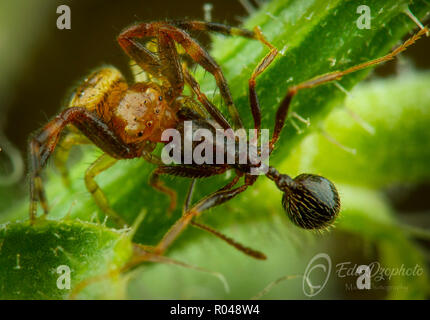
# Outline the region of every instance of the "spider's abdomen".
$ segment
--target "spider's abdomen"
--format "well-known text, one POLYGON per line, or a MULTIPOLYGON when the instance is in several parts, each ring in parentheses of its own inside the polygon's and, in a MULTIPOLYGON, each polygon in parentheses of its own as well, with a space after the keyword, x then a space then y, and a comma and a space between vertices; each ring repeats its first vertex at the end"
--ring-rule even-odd
POLYGON ((118 105, 120 100, 128 88, 127 83, 120 71, 113 67, 105 67, 95 71, 88 76, 79 87, 75 90, 69 103, 69 107, 84 107, 91 111, 96 111, 99 116, 106 122, 109 122, 111 118, 111 110, 118 105))

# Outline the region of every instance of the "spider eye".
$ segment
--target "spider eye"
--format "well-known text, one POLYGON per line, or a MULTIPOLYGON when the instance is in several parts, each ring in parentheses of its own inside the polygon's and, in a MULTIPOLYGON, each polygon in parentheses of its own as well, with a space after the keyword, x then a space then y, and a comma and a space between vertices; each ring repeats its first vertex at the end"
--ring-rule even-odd
POLYGON ((143 131, 139 131, 141 132, 138 132, 138 137, 142 137, 143 135, 143 131))
POLYGON ((158 100, 159 98, 159 101, 161 101, 163 100, 162 96, 159 96, 158 100))
POLYGON ((153 121, 147 121, 146 125, 147 127, 151 127, 153 123, 151 122, 153 121))
POLYGON ((282 200, 282 205, 291 221, 298 226, 307 229, 322 229, 331 226, 338 215, 340 208, 340 198, 334 184, 327 179, 321 176, 309 174, 301 174, 294 179, 294 185, 287 189, 284 193, 282 200))

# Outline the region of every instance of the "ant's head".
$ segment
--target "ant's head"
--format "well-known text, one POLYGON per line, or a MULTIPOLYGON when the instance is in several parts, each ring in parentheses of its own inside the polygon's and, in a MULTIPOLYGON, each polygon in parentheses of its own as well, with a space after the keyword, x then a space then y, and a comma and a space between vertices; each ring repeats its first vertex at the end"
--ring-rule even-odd
POLYGON ((122 98, 115 112, 115 119, 118 126, 120 135, 126 143, 138 143, 147 140, 156 142, 160 142, 162 131, 166 128, 171 127, 176 121, 174 112, 170 110, 169 106, 165 100, 161 89, 158 85, 149 83, 135 83, 125 94, 122 98))
POLYGON ((284 193, 282 199, 282 205, 287 215, 294 224, 305 229, 323 229, 332 225, 338 215, 340 208, 340 200, 339 195, 333 183, 327 179, 321 176, 312 174, 302 174, 293 179, 286 175, 278 174, 274 180, 280 190, 284 193))

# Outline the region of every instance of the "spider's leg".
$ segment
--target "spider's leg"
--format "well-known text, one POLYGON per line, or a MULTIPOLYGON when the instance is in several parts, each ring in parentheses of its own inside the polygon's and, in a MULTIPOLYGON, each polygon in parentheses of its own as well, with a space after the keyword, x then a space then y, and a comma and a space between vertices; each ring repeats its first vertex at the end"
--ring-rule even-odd
POLYGON ((386 55, 360 64, 351 67, 343 71, 334 71, 314 78, 289 88, 287 94, 279 106, 276 114, 274 130, 270 144, 270 151, 273 151, 274 146, 279 138, 281 131, 282 131, 292 98, 302 89, 311 88, 318 86, 322 84, 341 79, 344 76, 350 73, 370 67, 392 59, 397 55, 405 50, 416 41, 424 34, 428 32, 428 28, 424 28, 408 39, 401 45, 386 55))
POLYGON ((191 58, 214 76, 223 98, 227 105, 229 112, 232 117, 235 127, 239 128, 243 127, 239 114, 234 104, 227 82, 221 69, 215 61, 204 48, 203 48, 186 32, 174 26, 161 22, 156 22, 152 23, 143 23, 132 26, 123 31, 118 38, 120 44, 126 53, 139 64, 139 62, 135 55, 139 54, 143 46, 138 44, 134 39, 139 39, 150 37, 157 37, 160 32, 174 40, 177 43, 179 43, 191 58))
POLYGON ((110 206, 108 201, 105 195, 95 180, 95 177, 99 174, 113 166, 118 160, 104 153, 92 163, 90 167, 86 170, 85 177, 85 184, 87 189, 91 194, 98 207, 107 215, 113 219, 118 226, 122 226, 127 225, 120 215, 113 210, 110 206))
POLYGON ((237 36, 258 40, 263 42, 261 38, 261 32, 255 28, 252 31, 244 28, 236 27, 231 26, 219 23, 200 21, 176 20, 178 21, 169 21, 168 23, 172 25, 187 31, 203 31, 214 32, 226 35, 237 36))
POLYGON ((30 222, 33 224, 36 218, 37 208, 37 201, 39 200, 44 211, 45 215, 49 212, 48 206, 41 176, 42 163, 41 154, 41 144, 43 144, 36 139, 38 138, 33 138, 30 142, 29 146, 30 160, 30 180, 29 184, 30 188, 30 205, 29 210, 30 218, 30 222))
POLYGON ((184 88, 184 82, 181 63, 179 55, 174 40, 161 28, 158 35, 158 51, 160 60, 162 64, 161 68, 162 72, 165 76, 169 82, 171 91, 169 95, 172 99, 176 98, 181 95, 184 88))
POLYGON ((56 167, 62 176, 62 180, 64 185, 69 188, 71 184, 70 183, 69 172, 66 165, 69 155, 71 148, 76 145, 89 144, 92 142, 89 139, 82 135, 74 132, 69 132, 65 137, 61 139, 58 145, 56 152, 54 156, 54 163, 56 167))
POLYGON ((161 77, 161 62, 158 55, 152 52, 147 48, 143 45, 135 40, 134 37, 128 37, 123 35, 124 32, 118 36, 117 40, 122 48, 132 59, 136 63, 146 72, 150 74, 155 77, 161 77))
POLYGON ((201 92, 200 87, 198 83, 194 78, 188 71, 188 70, 184 68, 184 78, 187 83, 191 88, 196 95, 201 104, 203 105, 206 110, 212 117, 224 130, 231 129, 230 125, 218 108, 209 101, 205 94, 201 92))
POLYGON ((41 171, 52 153, 55 149, 63 130, 68 124, 72 124, 76 127, 95 144, 106 152, 115 155, 119 158, 126 157, 134 157, 133 150, 122 144, 114 134, 100 118, 94 113, 83 107, 70 107, 62 112, 52 120, 45 125, 40 132, 31 139, 29 144, 30 152, 30 206, 29 210, 31 224, 35 221, 37 209, 37 201, 39 200, 46 215, 49 211, 43 187, 41 176, 41 171))

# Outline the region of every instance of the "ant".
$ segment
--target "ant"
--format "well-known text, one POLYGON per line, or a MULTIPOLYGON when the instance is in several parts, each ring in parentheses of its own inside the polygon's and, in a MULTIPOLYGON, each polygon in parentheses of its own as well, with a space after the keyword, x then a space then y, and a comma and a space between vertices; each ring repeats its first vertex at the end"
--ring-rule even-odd
MULTIPOLYGON (((161 256, 185 228, 190 224, 212 233, 243 252, 257 259, 267 259, 264 254, 244 246, 208 226, 192 221, 204 211, 232 199, 254 184, 259 176, 250 174, 252 168, 263 168, 264 164, 182 164, 164 165, 160 158, 152 153, 158 143, 167 143, 160 138, 165 129, 173 128, 183 133, 184 121, 192 121, 193 129, 204 128, 214 131, 218 127, 225 129, 244 128, 221 69, 210 55, 189 35, 190 31, 213 31, 228 35, 235 35, 258 40, 268 47, 270 51, 255 68, 249 80, 249 100, 255 128, 259 133, 261 126, 261 113, 256 88, 257 77, 268 68, 278 54, 278 50, 265 39, 258 27, 251 31, 215 23, 195 21, 172 21, 164 22, 140 23, 127 28, 118 37, 119 45, 141 69, 149 75, 149 81, 135 83, 129 86, 119 71, 111 66, 93 72, 75 92, 67 108, 42 128, 41 132, 30 140, 31 159, 30 184, 30 222, 35 222, 38 200, 47 215, 48 207, 42 184, 40 173, 59 141, 61 132, 67 127, 72 128, 60 143, 63 150, 56 160, 62 170, 63 178, 67 181, 64 163, 72 144, 93 143, 105 152, 87 170, 85 176, 86 187, 99 207, 118 224, 125 224, 121 217, 109 206, 107 198, 94 180, 98 174, 114 165, 118 160, 140 157, 159 166, 152 172, 149 183, 155 189, 168 195, 170 199, 169 213, 176 207, 176 192, 165 186, 160 179, 161 174, 192 178, 181 218, 170 228, 158 244, 149 251, 161 256), (233 127, 218 109, 207 98, 201 91, 199 85, 181 62, 176 44, 180 45, 191 58, 214 76, 233 123, 233 127), (237 173, 228 184, 192 205, 192 195, 196 179, 222 174, 231 169, 237 173), (157 48, 154 53, 137 40, 154 39, 157 48), (192 89, 194 96, 182 95, 185 83, 192 89), (237 186, 242 176, 243 184, 237 186)), ((270 166, 264 173, 283 192, 282 206, 293 223, 305 229, 323 229, 332 225, 340 210, 340 198, 334 184, 324 177, 313 174, 301 174, 294 179, 270 166)), ((400 46, 385 56, 339 71, 331 72, 290 87, 277 110, 272 137, 269 142, 269 155, 273 151, 282 131, 292 99, 300 90, 314 87, 339 79, 348 74, 392 59, 427 32, 427 28, 423 28, 400 46)))

